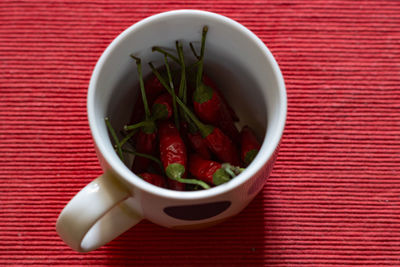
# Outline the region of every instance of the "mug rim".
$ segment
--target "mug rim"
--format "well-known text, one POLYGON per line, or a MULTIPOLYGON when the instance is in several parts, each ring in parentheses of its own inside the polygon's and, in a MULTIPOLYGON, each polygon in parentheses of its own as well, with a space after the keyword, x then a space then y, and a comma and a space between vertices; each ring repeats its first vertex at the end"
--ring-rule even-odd
POLYGON ((94 143, 105 162, 117 175, 133 186, 150 194, 163 196, 169 198, 184 200, 195 200, 213 197, 230 191, 244 183, 259 171, 260 168, 270 159, 277 148, 282 137, 286 121, 287 107, 287 100, 285 84, 281 71, 275 59, 270 51, 264 43, 252 32, 247 28, 238 22, 225 16, 216 13, 200 10, 183 9, 168 11, 152 15, 141 20, 130 26, 117 36, 106 48, 98 60, 93 70, 89 84, 87 99, 87 112, 90 129, 94 143), (237 30, 243 32, 262 51, 272 68, 273 73, 277 80, 279 96, 281 102, 278 108, 281 115, 278 117, 277 130, 268 141, 268 146, 265 141, 267 134, 264 138, 259 153, 263 153, 263 159, 254 161, 239 175, 227 183, 206 190, 194 191, 179 191, 162 188, 151 184, 145 181, 135 174, 118 158, 116 153, 113 155, 107 151, 105 141, 101 139, 95 113, 95 93, 99 74, 101 69, 106 62, 107 57, 114 49, 118 43, 141 27, 150 22, 179 15, 206 16, 225 23, 229 24, 237 30))

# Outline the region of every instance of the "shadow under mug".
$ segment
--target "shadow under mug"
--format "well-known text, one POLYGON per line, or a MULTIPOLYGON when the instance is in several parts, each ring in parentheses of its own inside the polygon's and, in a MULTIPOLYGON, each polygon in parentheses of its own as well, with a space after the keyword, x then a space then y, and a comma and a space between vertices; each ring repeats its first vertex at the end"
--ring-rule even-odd
MULTIPOLYGON (((193 229, 211 226, 237 214, 244 209, 262 188, 272 169, 278 150, 286 119, 287 102, 284 81, 278 65, 269 50, 258 37, 238 22, 214 13, 196 10, 176 10, 153 15, 133 25, 120 34, 107 48, 97 62, 90 81, 87 105, 89 123, 97 154, 104 173, 81 190, 65 207, 57 220, 56 229, 61 238, 73 249, 82 252, 94 250, 112 240, 145 218, 164 227, 180 229, 193 229), (132 110, 132 106, 138 94, 136 65, 129 55, 133 53, 147 62, 152 62, 159 66, 163 65, 163 58, 150 50, 153 45, 175 48, 175 40, 181 40, 185 48, 185 55, 190 55, 187 42, 193 42, 198 48, 203 25, 209 26, 206 43, 205 58, 205 71, 216 83, 237 113, 240 119, 239 127, 249 124, 263 140, 261 149, 251 164, 239 175, 229 182, 207 190, 183 192, 160 188, 146 182, 133 173, 118 157, 113 148, 104 121, 104 116, 110 116, 114 127, 118 129, 128 123, 132 110)), ((151 71, 147 64, 143 64, 143 71, 146 76, 151 71)))

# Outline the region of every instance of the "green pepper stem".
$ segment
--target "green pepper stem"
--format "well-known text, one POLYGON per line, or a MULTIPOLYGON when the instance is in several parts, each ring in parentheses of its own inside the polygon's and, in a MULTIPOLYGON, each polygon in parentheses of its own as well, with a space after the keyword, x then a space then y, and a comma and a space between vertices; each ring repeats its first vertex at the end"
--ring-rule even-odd
POLYGON ((194 47, 192 42, 190 42, 189 45, 192 52, 198 61, 199 59, 200 61, 200 56, 198 55, 197 54, 194 47))
MULTIPOLYGON (((187 87, 186 72, 186 68, 184 58, 182 42, 176 41, 176 47, 179 57, 181 64, 181 77, 179 91, 178 96, 182 101, 185 104, 187 104, 187 87)), ((180 111, 181 115, 188 124, 190 125, 191 129, 197 128, 193 125, 193 123, 188 116, 181 106, 180 111)))
MULTIPOLYGON (((199 129, 200 132, 203 137, 204 138, 211 133, 213 129, 212 126, 206 125, 201 122, 179 98, 176 98, 176 101, 186 113, 199 129)), ((159 80, 160 82, 166 89, 172 96, 173 94, 171 89, 166 82, 161 76, 159 72, 155 69, 154 65, 150 62, 149 65, 151 68, 154 74, 159 80)))
POLYGON ((145 90, 144 85, 142 71, 141 63, 141 59, 133 55, 131 55, 132 58, 136 60, 137 70, 139 77, 139 81, 142 98, 145 112, 146 120, 149 120, 151 116, 150 110, 148 104, 145 90))
POLYGON ((208 184, 200 180, 195 179, 191 179, 176 177, 174 178, 170 178, 172 179, 182 183, 188 184, 192 184, 201 186, 204 189, 208 189, 211 187, 208 184))
POLYGON ((198 66, 200 63, 200 61, 197 61, 187 66, 187 69, 191 69, 198 66))
POLYGON ((177 98, 176 98, 174 86, 173 84, 171 72, 169 67, 167 55, 165 55, 164 58, 165 64, 169 82, 169 85, 171 89, 172 96, 172 100, 174 117, 175 126, 179 129, 180 128, 178 115, 176 101, 177 98))
POLYGON ((239 166, 234 166, 228 163, 223 163, 222 166, 223 169, 233 178, 238 175, 243 171, 244 171, 244 168, 238 167, 239 166))
POLYGON ((143 121, 132 125, 126 125, 124 126, 124 130, 129 131, 127 130, 132 130, 142 127, 147 126, 148 122, 147 121, 143 121))
POLYGON ((186 77, 185 63, 184 60, 183 49, 182 44, 178 41, 176 41, 176 49, 178 53, 179 58, 181 67, 181 77, 179 90, 178 97, 182 99, 183 103, 187 104, 187 96, 186 90, 187 92, 186 77))
POLYGON ((224 169, 232 178, 236 176, 236 174, 231 170, 233 169, 228 168, 224 168, 224 169))
POLYGON ((203 72, 204 56, 205 46, 206 36, 208 31, 208 27, 204 25, 202 33, 201 45, 201 49, 199 62, 196 79, 196 89, 200 86, 202 79, 203 72))
POLYGON ((161 161, 155 157, 151 155, 143 153, 138 152, 133 150, 127 149, 123 149, 123 151, 133 155, 138 156, 145 158, 146 158, 155 162, 159 165, 162 170, 163 168, 161 161))
POLYGON ((115 143, 117 150, 117 152, 121 160, 123 161, 124 159, 120 143, 115 131, 112 126, 108 117, 105 117, 104 119, 107 127, 115 143))
POLYGON ((136 129, 132 131, 128 134, 120 141, 120 145, 121 147, 127 142, 137 133, 137 129, 136 129))
POLYGON ((157 46, 156 46, 152 47, 152 49, 153 53, 155 51, 159 52, 169 57, 174 61, 179 64, 180 64, 180 60, 176 57, 162 48, 157 46))

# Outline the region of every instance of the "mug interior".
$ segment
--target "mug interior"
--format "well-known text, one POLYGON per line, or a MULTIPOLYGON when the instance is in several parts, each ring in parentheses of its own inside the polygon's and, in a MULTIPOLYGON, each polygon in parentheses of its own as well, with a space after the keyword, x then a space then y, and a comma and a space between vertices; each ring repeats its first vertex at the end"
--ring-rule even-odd
POLYGON ((279 142, 283 131, 286 114, 286 95, 283 79, 278 66, 270 52, 256 36, 240 24, 223 16, 208 12, 191 10, 182 10, 162 13, 148 18, 130 27, 116 38, 102 55, 94 70, 90 83, 88 97, 88 111, 89 121, 95 143, 99 151, 108 165, 113 167, 118 174, 129 182, 142 189, 157 194, 168 194, 173 197, 206 197, 212 194, 217 194, 237 186, 250 177, 269 159, 279 142), (240 120, 238 124, 239 129, 244 125, 249 125, 255 130, 263 144, 257 156, 251 165, 240 175, 230 182, 208 190, 192 192, 181 192, 159 188, 145 182, 132 173, 119 159, 112 146, 104 121, 104 116, 109 116, 115 129, 120 129, 129 122, 135 101, 138 95, 138 78, 135 61, 129 55, 134 54, 142 59, 143 72, 145 77, 151 73, 148 62, 152 62, 157 66, 163 66, 163 56, 159 53, 150 51, 153 45, 174 49, 176 40, 182 40, 184 47, 184 51, 187 61, 193 62, 194 58, 189 48, 189 42, 193 42, 199 50, 202 28, 205 24, 209 27, 206 44, 205 55, 205 71, 214 81, 237 113, 240 120))

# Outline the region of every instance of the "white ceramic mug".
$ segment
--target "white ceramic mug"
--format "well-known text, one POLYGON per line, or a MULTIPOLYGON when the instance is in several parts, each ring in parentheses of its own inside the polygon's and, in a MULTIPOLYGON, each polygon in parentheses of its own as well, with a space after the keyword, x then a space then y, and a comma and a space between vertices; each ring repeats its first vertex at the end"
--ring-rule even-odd
MULTIPOLYGON (((274 163, 285 124, 287 105, 284 81, 279 68, 271 53, 261 40, 244 26, 226 17, 213 13, 195 10, 177 10, 154 15, 135 24, 120 34, 106 49, 95 66, 90 82, 87 101, 88 117, 98 157, 104 173, 85 187, 68 203, 59 216, 56 227, 59 235, 74 250, 85 252, 98 248, 115 238, 142 220, 146 219, 164 227, 182 229, 193 229, 213 225, 237 214, 244 209, 262 188, 271 171, 274 163), (189 55, 188 42, 193 42, 198 45, 201 38, 201 33, 203 25, 208 25, 209 30, 207 36, 205 55, 205 71, 216 83, 240 117, 242 124, 249 124, 263 140, 262 147, 252 163, 239 175, 229 182, 207 190, 184 192, 170 190, 154 186, 138 177, 119 159, 112 146, 104 120, 104 116, 111 116, 114 127, 118 129, 128 122, 137 93, 138 80, 135 62, 129 57, 132 53, 142 58, 144 62, 163 63, 160 54, 150 51, 153 45, 175 48, 175 40, 183 40, 185 53, 189 55)), ((150 70, 147 64, 143 64, 144 74, 149 74, 150 70)))

